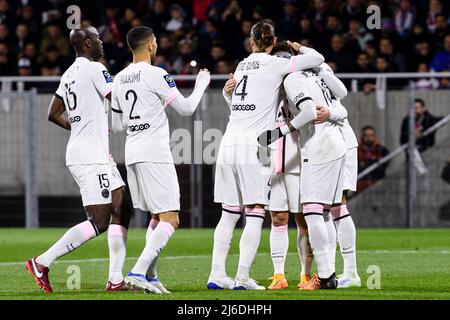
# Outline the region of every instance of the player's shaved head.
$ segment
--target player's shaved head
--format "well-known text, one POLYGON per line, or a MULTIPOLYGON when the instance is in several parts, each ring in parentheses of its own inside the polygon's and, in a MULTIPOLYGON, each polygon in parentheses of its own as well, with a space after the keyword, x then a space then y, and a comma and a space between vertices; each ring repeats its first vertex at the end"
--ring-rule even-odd
POLYGON ((154 38, 154 34, 152 29, 148 27, 144 26, 141 26, 133 28, 127 32, 127 43, 130 48, 133 52, 138 51, 144 44, 148 43, 148 41, 153 39, 154 38))
POLYGON ((90 26, 85 28, 77 29, 71 31, 69 36, 70 42, 76 52, 77 56, 84 56, 96 60, 103 55, 103 50, 102 43, 99 37, 99 33, 95 27, 90 26))

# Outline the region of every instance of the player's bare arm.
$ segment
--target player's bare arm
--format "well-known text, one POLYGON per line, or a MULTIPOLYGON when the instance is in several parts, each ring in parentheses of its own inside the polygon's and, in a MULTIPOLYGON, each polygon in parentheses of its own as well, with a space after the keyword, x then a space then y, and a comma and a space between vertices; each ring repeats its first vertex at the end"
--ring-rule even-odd
POLYGON ((48 111, 48 120, 63 128, 67 130, 71 130, 71 125, 69 120, 65 111, 65 108, 63 100, 59 97, 57 96, 53 96, 48 111))

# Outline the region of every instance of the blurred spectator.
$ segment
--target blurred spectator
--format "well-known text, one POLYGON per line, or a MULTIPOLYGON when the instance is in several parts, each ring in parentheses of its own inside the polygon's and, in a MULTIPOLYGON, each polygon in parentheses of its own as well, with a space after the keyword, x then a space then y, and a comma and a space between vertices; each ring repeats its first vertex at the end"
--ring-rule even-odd
POLYGON ((442 13, 443 9, 442 4, 440 0, 429 0, 429 7, 428 14, 426 18, 426 23, 429 31, 434 32, 436 27, 436 15, 442 13))
POLYGON ((337 72, 346 72, 348 66, 354 58, 352 54, 345 49, 344 41, 342 35, 336 34, 331 38, 330 45, 330 51, 327 56, 327 58, 336 62, 338 68, 337 72))
POLYGON ((32 74, 32 68, 31 61, 27 58, 20 58, 18 62, 18 75, 21 76, 31 76, 32 74))
POLYGON ((166 10, 165 6, 164 1, 160 0, 155 0, 151 9, 147 17, 146 21, 152 28, 157 35, 161 34, 165 29, 166 24, 169 19, 169 16, 166 10))
MULTIPOLYGON (((439 86, 439 82, 440 81, 435 78, 422 78, 415 81, 414 80, 414 85, 415 89, 422 90, 430 90, 437 89, 439 86)), ((430 71, 427 64, 425 63, 421 63, 418 67, 417 72, 427 73, 430 71)))
POLYGON ((9 50, 8 46, 4 43, 0 43, 0 75, 3 76, 16 74, 15 73, 14 63, 9 56, 9 50))
POLYGON ((277 21, 277 28, 278 36, 282 39, 286 40, 293 39, 297 36, 297 32, 298 18, 296 13, 297 11, 296 5, 296 1, 292 0, 283 0, 283 11, 281 17, 277 21))
POLYGON ((228 74, 233 72, 234 71, 231 67, 229 63, 225 60, 219 60, 216 64, 214 69, 214 73, 221 74, 228 74))
POLYGON ((51 23, 46 26, 44 33, 44 36, 40 43, 40 51, 42 55, 45 55, 49 45, 55 46, 59 55, 67 57, 70 53, 71 48, 68 39, 67 35, 63 35, 60 28, 57 24, 51 23))
POLYGON ((41 75, 48 76, 62 75, 62 74, 68 66, 65 59, 60 54, 56 45, 49 44, 46 50, 45 55, 40 65, 41 67, 41 75))
POLYGON ((183 72, 183 71, 188 63, 189 65, 191 61, 194 60, 193 55, 192 41, 185 39, 184 39, 179 42, 178 47, 178 54, 176 59, 173 64, 173 71, 176 73, 180 74, 184 74, 187 72, 183 72))
POLYGON ((426 41, 421 41, 416 44, 416 45, 414 49, 415 51, 414 57, 412 59, 412 69, 415 70, 422 64, 429 66, 431 63, 433 56, 429 43, 426 41))
MULTIPOLYGON (((357 57, 356 64, 353 69, 352 72, 359 73, 374 73, 375 71, 375 67, 374 69, 370 62, 369 55, 365 52, 360 52, 357 57)), ((365 93, 369 93, 375 90, 375 79, 361 79, 361 78, 357 80, 358 82, 358 90, 360 91, 364 91, 365 93)))
POLYGON ((399 52, 395 52, 394 49, 391 39, 387 37, 385 37, 380 39, 379 46, 379 55, 385 57, 388 62, 390 67, 393 67, 392 71, 393 70, 394 70, 398 72, 406 72, 406 62, 404 56, 399 52))
MULTIPOLYGON (((437 117, 430 114, 426 109, 424 100, 420 99, 415 99, 414 107, 415 111, 415 129, 416 145, 419 152, 422 152, 431 147, 435 145, 435 132, 430 134, 425 137, 423 136, 423 132, 432 126, 441 119, 441 117, 437 117)), ((409 142, 409 119, 407 115, 402 121, 401 130, 400 143, 403 144, 409 142)))
POLYGON ((396 29, 399 35, 403 37, 407 36, 411 30, 414 25, 415 17, 415 13, 413 9, 409 0, 400 0, 400 4, 398 9, 395 15, 395 21, 396 29))
POLYGON ((27 43, 31 41, 31 39, 27 25, 23 23, 21 23, 17 25, 16 29, 14 42, 15 44, 15 48, 16 52, 21 52, 24 48, 26 44, 27 43))
MULTIPOLYGON (((96 25, 104 44, 105 60, 112 74, 119 72, 131 60, 131 55, 125 43, 126 33, 132 26, 145 25, 152 27, 160 45, 159 60, 167 67, 174 66, 173 72, 183 74, 207 64, 214 69, 230 66, 233 70, 237 63, 250 53, 249 40, 250 29, 257 20, 268 18, 275 22, 275 30, 279 39, 289 39, 317 48, 328 60, 333 62, 338 72, 354 71, 358 53, 362 50, 368 54, 371 66, 375 69, 379 55, 386 59, 390 68, 378 68, 395 72, 416 71, 422 63, 430 64, 435 52, 446 52, 444 39, 449 33, 449 2, 440 0, 397 0, 393 1, 355 0, 284 0, 280 1, 258 0, 184 0, 94 1, 80 1, 76 2, 82 10, 82 26, 96 25), (372 4, 380 5, 382 15, 382 30, 366 30, 366 7, 372 4), (191 41, 190 53, 198 63, 195 67, 190 66, 190 61, 180 50, 179 42, 184 39, 191 41), (214 46, 222 47, 225 52, 224 56, 214 60, 210 54, 214 46)), ((44 1, 22 1, 0 0, 0 43, 5 43, 8 50, 8 60, 14 67, 2 68, 4 72, 17 73, 17 61, 23 57, 27 45, 33 41, 41 60, 45 58, 47 46, 56 45, 60 57, 73 58, 74 54, 68 43, 68 31, 65 24, 67 1, 62 0, 44 1)), ((29 58, 35 75, 41 71, 35 57, 29 58)), ((450 79, 441 81, 440 88, 450 86, 450 79)), ((59 61, 59 70, 64 68, 64 61, 59 61)))
POLYGON ((185 13, 181 6, 176 4, 173 4, 170 8, 170 19, 167 23, 165 29, 170 32, 174 32, 178 31, 183 28, 184 23, 185 13))
MULTIPOLYGON (((384 146, 381 143, 376 134, 375 128, 369 125, 363 127, 358 149, 358 172, 360 173, 384 157, 389 154, 389 150, 384 146)), ((384 178, 388 163, 382 165, 358 181, 357 192, 360 192, 374 184, 377 181, 384 178)))
POLYGON ((433 58, 431 64, 431 68, 435 71, 439 72, 444 71, 449 71, 450 69, 450 34, 449 34, 445 37, 444 42, 444 50, 437 52, 435 56, 433 58))
POLYGON ((448 19, 447 16, 441 13, 441 14, 436 15, 436 19, 434 35, 434 42, 438 44, 438 48, 436 49, 442 49, 443 41, 446 36, 450 34, 450 27, 448 23, 448 19))
POLYGON ((360 0, 347 0, 345 5, 343 7, 341 17, 342 15, 342 21, 344 25, 348 25, 351 19, 352 20, 357 20, 361 22, 365 21, 365 13, 366 9, 363 6, 360 0))

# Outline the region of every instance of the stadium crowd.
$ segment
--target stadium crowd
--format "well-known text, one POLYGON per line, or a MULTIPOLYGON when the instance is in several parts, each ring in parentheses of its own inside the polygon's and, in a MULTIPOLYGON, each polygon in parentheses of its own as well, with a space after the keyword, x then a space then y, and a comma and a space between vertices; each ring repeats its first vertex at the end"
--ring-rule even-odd
MULTIPOLYGON (((200 67, 207 67, 214 73, 225 74, 233 71, 236 63, 249 54, 249 31, 254 22, 264 18, 273 19, 279 39, 291 39, 316 48, 325 55, 329 63, 337 72, 358 72, 363 73, 386 72, 443 71, 450 70, 450 43, 449 2, 441 0, 381 0, 377 1, 347 0, 338 1, 322 0, 307 1, 303 0, 194 0, 167 1, 157 0, 118 1, 54 0, 50 1, 16 0, 0 0, 0 75, 60 75, 74 58, 68 41, 66 21, 68 16, 66 10, 69 5, 76 4, 80 6, 82 14, 82 24, 91 24, 98 27, 105 47, 105 58, 103 62, 113 75, 122 69, 131 56, 124 41, 127 32, 132 26, 145 25, 153 27, 159 41, 158 54, 154 62, 173 74, 187 74, 196 73, 200 67), (373 4, 381 7, 381 30, 368 30, 366 26, 368 16, 366 7, 373 4)), ((446 79, 440 82, 422 79, 419 85, 425 88, 448 87, 450 82, 446 79)), ((375 89, 372 81, 361 79, 358 84, 361 90, 369 92, 375 89)))

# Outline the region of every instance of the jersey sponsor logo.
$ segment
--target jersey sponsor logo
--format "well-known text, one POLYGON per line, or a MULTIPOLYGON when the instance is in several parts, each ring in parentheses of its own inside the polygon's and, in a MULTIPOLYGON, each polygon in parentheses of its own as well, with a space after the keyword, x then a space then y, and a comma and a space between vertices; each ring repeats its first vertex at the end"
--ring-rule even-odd
POLYGON ((256 108, 257 107, 253 104, 233 104, 231 110, 234 111, 254 111, 256 108))
POLYGON ((108 83, 112 83, 113 81, 112 77, 108 71, 107 70, 103 70, 102 72, 106 82, 108 83))
POLYGON ((80 116, 76 116, 74 117, 70 117, 69 119, 70 123, 80 122, 81 121, 81 117, 80 116))
POLYGON ((143 123, 145 124, 133 125, 128 126, 128 127, 130 131, 131 132, 142 131, 150 128, 150 125, 147 123, 143 123))
POLYGON ((294 97, 293 102, 296 104, 299 100, 305 96, 306 95, 302 92, 300 93, 296 96, 294 97))
POLYGON ((171 88, 176 87, 176 84, 172 76, 171 76, 167 74, 163 76, 165 81, 166 81, 169 87, 171 88))
POLYGON ((105 198, 108 198, 109 197, 109 193, 110 193, 108 189, 104 189, 101 191, 101 195, 105 198))
POLYGON ((289 55, 278 55, 276 56, 280 58, 291 59, 291 56, 289 55))

